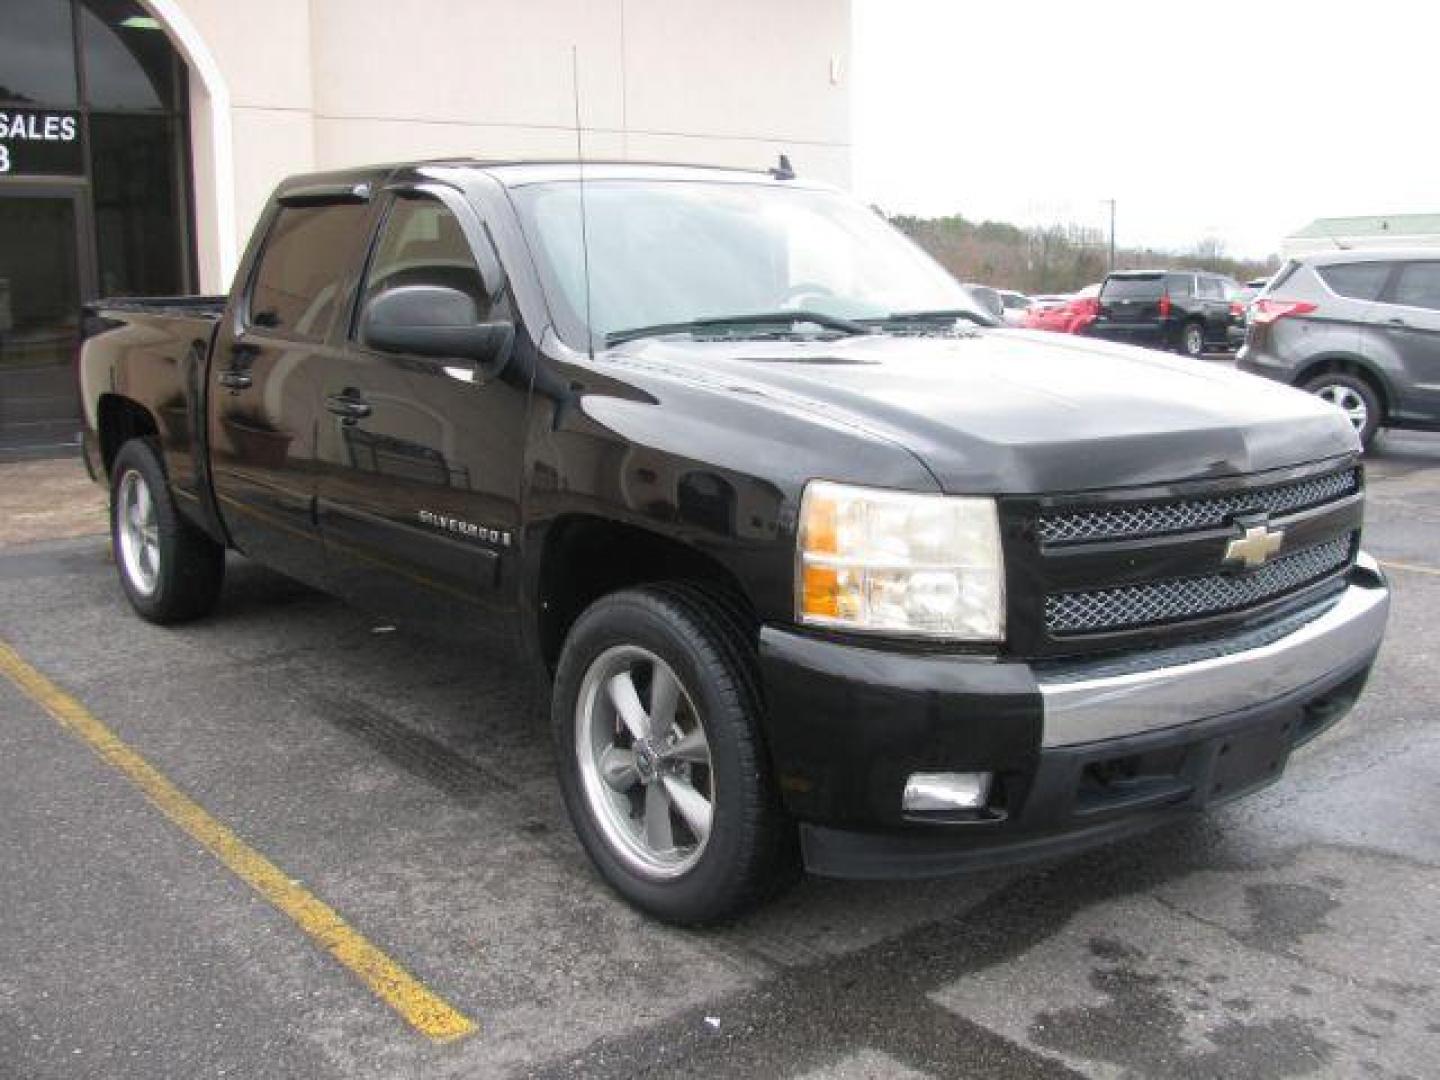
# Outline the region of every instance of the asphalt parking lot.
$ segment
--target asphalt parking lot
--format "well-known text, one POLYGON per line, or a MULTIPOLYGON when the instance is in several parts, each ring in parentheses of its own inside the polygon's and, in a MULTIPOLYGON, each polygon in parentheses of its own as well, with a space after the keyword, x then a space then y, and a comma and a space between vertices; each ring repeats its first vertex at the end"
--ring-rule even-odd
POLYGON ((1440 620, 1440 437, 1387 435, 1369 460, 1368 548, 1389 565, 1396 598, 1389 636, 1367 696, 1342 725, 1299 753, 1279 785, 1203 819, 1056 864, 917 885, 808 881, 741 925, 701 934, 664 929, 635 914, 603 889, 571 835, 552 776, 548 740, 527 685, 473 655, 386 630, 355 611, 237 559, 218 615, 188 628, 158 629, 134 618, 117 587, 103 536, 24 544, 0 551, 0 667, 0 1026, 0 1077, 956 1076, 1433 1076, 1440 1042, 1440 746, 1435 687, 1440 620))

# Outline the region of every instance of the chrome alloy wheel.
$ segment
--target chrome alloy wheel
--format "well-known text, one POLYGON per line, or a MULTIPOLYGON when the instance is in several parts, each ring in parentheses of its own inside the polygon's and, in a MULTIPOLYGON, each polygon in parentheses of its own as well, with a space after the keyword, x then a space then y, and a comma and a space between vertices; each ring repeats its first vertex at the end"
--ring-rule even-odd
POLYGON ((1185 328, 1185 350, 1188 356, 1197 357, 1203 355, 1204 347, 1203 331, 1199 326, 1192 323, 1185 328))
POLYGON ((147 483, 141 473, 133 469, 126 472, 121 480, 117 496, 117 532, 123 569, 132 586, 145 597, 153 595, 157 586, 160 569, 160 544, 155 504, 147 483))
POLYGON ((613 646, 596 657, 586 672, 578 694, 575 733, 579 774, 591 814, 613 852, 638 873, 657 881, 682 876, 696 864, 705 850, 714 817, 715 785, 710 749, 703 722, 690 696, 671 667, 655 654, 634 645, 613 646))
POLYGON ((1356 431, 1363 431, 1368 420, 1368 409, 1364 398, 1351 387, 1343 384, 1326 384, 1315 388, 1313 392, 1316 396, 1340 409, 1344 412, 1356 431))

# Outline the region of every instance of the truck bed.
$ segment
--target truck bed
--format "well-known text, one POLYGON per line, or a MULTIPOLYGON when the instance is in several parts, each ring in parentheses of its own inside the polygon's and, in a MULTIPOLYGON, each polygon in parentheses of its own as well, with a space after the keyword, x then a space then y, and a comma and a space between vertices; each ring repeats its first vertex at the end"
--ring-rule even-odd
POLYGON ((179 316, 217 320, 223 313, 227 300, 225 295, 203 296, 143 297, 114 297, 101 299, 89 305, 92 310, 179 316))
MULTIPOLYGON (((78 370, 80 389, 92 430, 111 399, 132 401, 145 411, 146 420, 158 438, 175 492, 199 500, 204 489, 205 397, 210 348, 228 300, 224 296, 108 297, 85 306, 78 370)), ((103 446, 88 434, 81 442, 92 475, 102 475, 108 467, 103 446)))

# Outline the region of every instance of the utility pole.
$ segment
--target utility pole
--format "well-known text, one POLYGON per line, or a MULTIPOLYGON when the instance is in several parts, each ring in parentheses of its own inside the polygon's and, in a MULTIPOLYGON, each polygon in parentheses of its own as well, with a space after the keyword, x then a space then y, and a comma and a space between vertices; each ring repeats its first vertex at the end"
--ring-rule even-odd
POLYGON ((1115 233, 1116 199, 1102 200, 1108 204, 1110 211, 1109 234, 1109 247, 1108 270, 1113 273, 1115 269, 1115 233))

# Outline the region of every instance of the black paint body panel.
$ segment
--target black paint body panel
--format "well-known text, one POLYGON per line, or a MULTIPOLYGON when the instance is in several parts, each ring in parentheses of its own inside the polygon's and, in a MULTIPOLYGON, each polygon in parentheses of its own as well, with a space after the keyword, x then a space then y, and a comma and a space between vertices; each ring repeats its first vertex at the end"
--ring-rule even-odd
POLYGON ((1002 819, 905 829, 849 828, 831 823, 801 825, 802 849, 808 871, 826 876, 864 879, 927 878, 1065 855, 1130 836, 1247 794, 1280 778, 1291 752, 1339 720, 1361 692, 1375 660, 1368 655, 1312 684, 1263 705, 1171 729, 1089 744, 1046 750, 1039 754, 1027 798, 1002 819), (1097 771, 1133 762, 1152 771, 1120 784, 1102 785, 1093 781, 1097 771))
POLYGON ((1023 803, 1038 760, 1043 718, 1039 691, 1028 665, 946 654, 906 654, 766 627, 760 637, 761 668, 770 722, 770 750, 786 808, 799 819, 840 824, 902 824, 901 796, 907 777, 915 771, 995 771, 1002 801, 1007 805, 1023 803))

